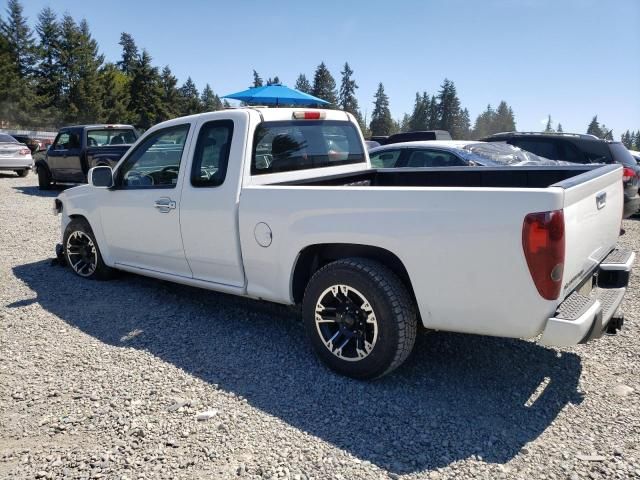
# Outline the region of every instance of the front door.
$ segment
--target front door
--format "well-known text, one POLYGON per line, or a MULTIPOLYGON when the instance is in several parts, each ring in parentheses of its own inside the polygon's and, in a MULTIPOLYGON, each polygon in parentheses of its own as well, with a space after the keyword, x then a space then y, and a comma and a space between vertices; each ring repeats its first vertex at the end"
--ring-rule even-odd
POLYGON ((114 174, 115 187, 105 195, 105 202, 100 206, 103 228, 106 240, 116 264, 157 272, 192 278, 192 273, 186 260, 180 231, 179 210, 182 182, 178 180, 184 175, 184 154, 189 135, 189 124, 182 124, 159 130, 151 134, 129 154, 114 174))

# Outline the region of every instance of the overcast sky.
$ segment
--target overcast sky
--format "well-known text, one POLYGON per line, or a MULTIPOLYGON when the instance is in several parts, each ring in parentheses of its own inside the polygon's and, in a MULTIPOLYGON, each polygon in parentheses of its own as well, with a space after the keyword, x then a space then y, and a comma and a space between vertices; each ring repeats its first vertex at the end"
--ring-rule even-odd
POLYGON ((190 75, 200 90, 208 83, 221 95, 248 88, 255 68, 263 78, 278 75, 285 85, 293 86, 299 73, 305 73, 311 81, 316 66, 324 60, 339 84, 341 67, 347 60, 355 72, 361 109, 370 117, 374 92, 379 81, 384 84, 395 119, 412 110, 416 90, 436 93, 445 76, 455 82, 462 105, 469 109, 472 120, 490 103, 495 106, 503 98, 513 107, 519 131, 543 129, 548 114, 567 131, 584 132, 593 115, 613 130, 617 139, 625 129, 640 130, 640 0, 497 0, 365 1, 323 0, 319 2, 295 1, 144 1, 22 0, 26 14, 33 25, 39 11, 47 4, 60 14, 68 12, 76 19, 86 18, 107 60, 116 61, 120 57, 119 36, 123 30, 133 35, 139 47, 147 48, 157 66, 169 65, 182 83, 190 75))

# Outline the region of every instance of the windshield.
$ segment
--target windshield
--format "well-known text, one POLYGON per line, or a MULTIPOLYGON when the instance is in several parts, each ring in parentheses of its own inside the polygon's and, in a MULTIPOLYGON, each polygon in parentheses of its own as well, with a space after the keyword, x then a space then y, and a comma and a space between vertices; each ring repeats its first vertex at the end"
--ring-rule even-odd
POLYGON ((7 134, 1 134, 0 132, 0 143, 19 143, 16 139, 11 136, 7 134))
POLYGON ((632 167, 636 167, 638 164, 632 155, 626 147, 622 143, 618 142, 612 142, 614 143, 609 143, 610 149, 613 155, 614 161, 623 165, 632 167))
POLYGON ((89 130, 87 133, 87 144, 89 147, 96 146, 130 144, 135 143, 136 139, 135 132, 131 129, 119 129, 109 128, 111 129, 89 130))
POLYGON ((567 164, 570 162, 559 162, 545 158, 506 143, 496 142, 489 142, 465 145, 459 153, 467 160, 486 166, 527 165, 548 165, 567 164))
POLYGON ((264 122, 257 127, 254 138, 254 151, 251 169, 253 175, 290 171, 358 163, 365 163, 365 158, 362 142, 358 131, 352 123, 343 121, 320 121, 301 120, 291 121, 264 122))

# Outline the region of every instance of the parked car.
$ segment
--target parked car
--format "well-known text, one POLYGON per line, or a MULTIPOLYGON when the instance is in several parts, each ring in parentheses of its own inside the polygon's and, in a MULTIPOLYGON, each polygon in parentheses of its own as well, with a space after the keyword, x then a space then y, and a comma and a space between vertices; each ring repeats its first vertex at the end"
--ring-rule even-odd
POLYGON ((376 141, 381 145, 385 145, 399 143, 403 142, 418 141, 443 140, 453 140, 449 132, 445 130, 428 130, 426 131, 412 131, 393 134, 389 136, 372 136, 369 140, 376 141))
POLYGON ((26 177, 33 166, 33 159, 29 148, 25 144, 21 143, 12 136, 4 133, 0 133, 0 171, 14 171, 19 177, 26 177))
POLYGON ((431 141, 409 142, 387 145, 375 148, 369 151, 370 160, 373 167, 380 168, 403 168, 481 166, 489 166, 498 167, 503 166, 572 165, 568 162, 560 162, 543 158, 510 145, 503 143, 494 143, 460 140, 452 141, 431 141))
POLYGON ((374 148, 379 147, 380 145, 378 142, 370 140, 365 140, 365 145, 368 150, 370 150, 374 148))
POLYGON ((286 304, 301 304, 305 329, 315 352, 331 369, 355 378, 378 378, 399 366, 413 349, 418 319, 430 329, 519 338, 538 337, 544 345, 571 345, 617 330, 623 321, 619 310, 635 254, 616 246, 620 228, 623 197, 620 165, 425 169, 372 169, 356 120, 342 111, 280 108, 276 109, 240 108, 173 119, 150 128, 114 167, 93 167, 87 185, 65 190, 55 201, 56 211, 61 214, 61 242, 56 251, 76 274, 87 279, 106 279, 117 269, 202 288, 286 304))
POLYGON ((12 135, 15 139, 24 144, 29 148, 32 154, 34 154, 44 149, 44 144, 41 140, 31 137, 23 135, 12 135))
POLYGON ((114 166, 122 156, 137 139, 138 134, 134 127, 129 125, 86 125, 65 127, 59 131, 45 158, 35 162, 40 189, 49 189, 52 183, 86 183, 88 170, 95 166, 114 166))
POLYGON ((640 199, 638 192, 640 185, 640 168, 624 145, 620 142, 602 140, 592 135, 565 133, 524 132, 506 132, 492 135, 482 140, 489 142, 505 142, 549 159, 560 160, 583 164, 605 164, 618 163, 625 167, 623 178, 625 198, 624 213, 625 218, 637 213, 640 208, 640 199))
POLYGON ((640 151, 629 150, 630 154, 633 156, 639 166, 640 164, 640 151))

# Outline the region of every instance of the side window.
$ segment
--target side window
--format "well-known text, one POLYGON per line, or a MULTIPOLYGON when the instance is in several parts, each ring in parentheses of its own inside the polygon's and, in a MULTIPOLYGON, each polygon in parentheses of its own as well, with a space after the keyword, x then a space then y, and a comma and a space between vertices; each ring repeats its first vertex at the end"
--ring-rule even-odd
POLYGON ((121 188, 176 188, 181 159, 190 125, 186 124, 167 128, 153 133, 132 152, 118 171, 117 176, 117 185, 121 188))
POLYGON ((548 159, 557 160, 563 160, 560 156, 556 146, 555 142, 547 140, 519 139, 514 139, 508 143, 510 143, 522 149, 548 159))
POLYGON ((391 168, 395 167, 401 153, 400 149, 395 150, 388 150, 376 152, 370 155, 370 160, 373 168, 391 168))
POLYGON ((56 150, 68 149, 70 135, 69 132, 63 132, 58 135, 53 145, 53 149, 56 150))
POLYGON ((221 185, 225 179, 229 157, 230 147, 233 134, 233 121, 229 120, 220 120, 206 123, 201 127, 198 137, 192 164, 191 177, 191 184, 196 187, 208 187, 221 185))
POLYGON ((407 160, 407 167, 419 168, 420 167, 449 167, 462 166, 466 165, 463 161, 451 153, 443 151, 431 150, 413 150, 407 160))
POLYGON ((71 131, 70 134, 69 138, 68 147, 66 148, 72 149, 76 149, 80 148, 81 144, 80 139, 80 133, 78 132, 71 131))

